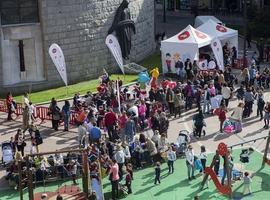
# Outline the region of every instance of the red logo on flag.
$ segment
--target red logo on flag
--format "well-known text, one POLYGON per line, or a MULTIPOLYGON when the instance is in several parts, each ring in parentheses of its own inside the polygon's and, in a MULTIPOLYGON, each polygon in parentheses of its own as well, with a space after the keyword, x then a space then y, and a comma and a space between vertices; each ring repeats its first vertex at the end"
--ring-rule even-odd
POLYGON ((190 35, 191 34, 187 31, 184 32, 178 35, 178 39, 180 40, 184 40, 187 39, 190 35))
POLYGON ((220 31, 218 32, 223 32, 223 33, 227 32, 227 28, 221 25, 217 25, 216 28, 216 30, 220 31))
POLYGON ((202 39, 204 39, 208 37, 203 33, 195 30, 195 34, 198 35, 196 36, 202 39))

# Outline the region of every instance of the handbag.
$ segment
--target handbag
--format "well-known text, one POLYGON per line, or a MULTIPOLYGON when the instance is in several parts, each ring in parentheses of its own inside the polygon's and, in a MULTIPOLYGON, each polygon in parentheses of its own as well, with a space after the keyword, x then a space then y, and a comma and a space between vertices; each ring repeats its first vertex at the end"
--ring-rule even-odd
POLYGON ((36 139, 36 145, 39 145, 43 143, 43 138, 40 136, 39 135, 36 139))
POLYGON ((242 130, 242 126, 241 122, 235 122, 235 127, 234 127, 236 132, 241 132, 242 130))
POLYGON ((22 143, 23 148, 24 147, 26 146, 26 142, 24 140, 22 143))
POLYGON ((109 176, 109 180, 112 181, 113 179, 113 173, 110 173, 109 176))
POLYGON ((203 168, 202 165, 201 160, 200 159, 196 159, 194 163, 195 165, 195 169, 197 170, 201 170, 203 168))

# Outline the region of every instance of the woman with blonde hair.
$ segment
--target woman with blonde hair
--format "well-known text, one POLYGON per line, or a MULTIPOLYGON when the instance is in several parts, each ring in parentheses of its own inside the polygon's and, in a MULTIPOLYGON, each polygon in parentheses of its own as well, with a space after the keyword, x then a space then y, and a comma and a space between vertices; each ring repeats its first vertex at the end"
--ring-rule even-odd
POLYGON ((243 84, 245 84, 246 87, 250 86, 249 85, 250 80, 250 76, 248 68, 244 68, 242 71, 241 76, 242 76, 243 84))
POLYGON ((241 132, 242 130, 242 119, 244 107, 245 104, 242 102, 240 102, 237 107, 233 110, 233 113, 232 113, 230 118, 231 120, 234 124, 235 130, 237 132, 241 132))

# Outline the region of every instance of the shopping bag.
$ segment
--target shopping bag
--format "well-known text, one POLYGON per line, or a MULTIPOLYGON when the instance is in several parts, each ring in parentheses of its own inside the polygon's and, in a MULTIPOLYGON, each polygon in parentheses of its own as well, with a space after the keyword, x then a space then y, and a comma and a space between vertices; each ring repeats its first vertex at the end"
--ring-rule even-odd
POLYGON ((240 122, 235 122, 235 127, 234 127, 236 132, 238 133, 242 131, 242 123, 240 122))
POLYGON ((233 125, 228 125, 224 127, 224 132, 228 134, 232 134, 234 132, 234 128, 233 125))
POLYGON ((194 163, 195 165, 195 169, 197 170, 201 170, 203 168, 202 165, 201 160, 200 159, 196 159, 194 163))

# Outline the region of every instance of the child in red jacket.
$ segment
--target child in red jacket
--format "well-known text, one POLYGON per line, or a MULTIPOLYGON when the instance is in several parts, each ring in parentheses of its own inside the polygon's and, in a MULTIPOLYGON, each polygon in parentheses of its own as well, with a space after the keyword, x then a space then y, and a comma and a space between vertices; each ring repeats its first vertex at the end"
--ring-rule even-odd
POLYGON ((128 194, 131 194, 132 192, 131 185, 133 178, 133 171, 132 166, 129 162, 129 164, 127 164, 127 168, 126 181, 126 185, 128 189, 128 194))
POLYGON ((220 106, 219 113, 218 118, 219 116, 220 124, 220 133, 223 133, 223 124, 227 117, 226 116, 227 109, 223 101, 222 101, 220 106))

